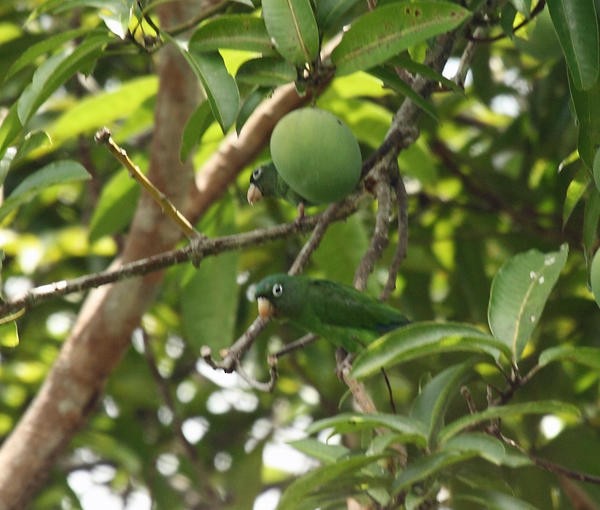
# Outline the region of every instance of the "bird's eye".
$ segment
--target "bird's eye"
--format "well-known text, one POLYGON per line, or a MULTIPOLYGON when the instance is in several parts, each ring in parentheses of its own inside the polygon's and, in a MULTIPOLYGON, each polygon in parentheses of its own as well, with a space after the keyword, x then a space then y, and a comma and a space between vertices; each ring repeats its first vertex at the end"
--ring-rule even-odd
POLYGON ((256 180, 257 179, 259 179, 262 173, 262 168, 256 168, 252 173, 252 178, 256 180))
POLYGON ((280 297, 283 293, 283 286, 279 283, 275 283, 277 284, 274 284, 272 289, 272 293, 274 297, 280 297))

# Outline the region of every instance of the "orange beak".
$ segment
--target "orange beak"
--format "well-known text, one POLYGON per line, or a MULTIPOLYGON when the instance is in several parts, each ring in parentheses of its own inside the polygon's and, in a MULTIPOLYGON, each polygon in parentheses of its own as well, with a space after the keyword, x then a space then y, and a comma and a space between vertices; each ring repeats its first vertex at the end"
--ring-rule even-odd
POLYGON ((265 319, 273 316, 275 311, 274 306, 266 298, 262 297, 257 298, 258 309, 258 313, 261 318, 265 319))
POLYGON ((260 201, 263 197, 263 195, 259 188, 255 185, 251 183, 248 189, 247 194, 247 200, 250 205, 254 205, 256 202, 260 201))

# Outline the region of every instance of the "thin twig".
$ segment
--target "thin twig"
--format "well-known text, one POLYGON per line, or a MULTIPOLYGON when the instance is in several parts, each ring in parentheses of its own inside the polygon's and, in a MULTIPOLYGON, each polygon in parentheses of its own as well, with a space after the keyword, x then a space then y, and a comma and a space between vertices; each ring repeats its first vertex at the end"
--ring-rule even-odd
POLYGON ((294 351, 301 349, 317 340, 319 337, 317 334, 309 333, 296 340, 287 344, 282 348, 271 355, 278 359, 294 351))
POLYGON ((389 176, 387 167, 387 163, 384 159, 375 166, 378 167, 369 173, 369 178, 375 178, 374 192, 377 199, 377 210, 375 226, 369 247, 363 256, 356 271, 353 284, 359 290, 364 291, 367 285, 367 281, 368 277, 372 272, 376 262, 381 256, 389 241, 389 226, 391 214, 391 194, 389 176))
POLYGON ((95 140, 99 143, 104 144, 115 158, 127 169, 131 177, 135 179, 150 195, 153 199, 161 208, 163 212, 171 218, 184 234, 191 240, 201 235, 194 228, 184 215, 180 212, 164 193, 159 190, 142 172, 139 168, 129 157, 126 151, 117 144, 112 137, 108 128, 104 127, 97 131, 95 135, 95 140))
POLYGON ((499 438, 508 445, 516 449, 525 455, 537 466, 554 474, 564 476, 570 479, 600 485, 600 476, 575 470, 570 469, 564 466, 540 457, 533 453, 529 452, 515 441, 499 433, 499 438))
MULTIPOLYGON (((61 280, 33 288, 17 298, 0 304, 0 318, 8 315, 31 307, 46 301, 69 294, 87 290, 107 284, 161 270, 174 265, 190 261, 197 261, 204 257, 213 256, 225 252, 258 245, 297 233, 308 231, 317 224, 327 211, 321 214, 305 218, 302 222, 292 222, 250 232, 214 238, 208 238, 204 237, 196 239, 187 246, 128 263, 116 268, 68 280, 61 280)), ((338 221, 347 217, 356 209, 356 202, 347 200, 335 213, 330 221, 338 221)))
POLYGON ((398 239, 395 251, 388 269, 388 278, 380 297, 383 301, 387 300, 396 287, 396 280, 399 270, 401 264, 406 257, 408 248, 408 200, 406 191, 402 177, 397 166, 397 160, 392 161, 396 166, 396 172, 394 182, 394 186, 396 198, 398 219, 397 220, 397 231, 398 239))

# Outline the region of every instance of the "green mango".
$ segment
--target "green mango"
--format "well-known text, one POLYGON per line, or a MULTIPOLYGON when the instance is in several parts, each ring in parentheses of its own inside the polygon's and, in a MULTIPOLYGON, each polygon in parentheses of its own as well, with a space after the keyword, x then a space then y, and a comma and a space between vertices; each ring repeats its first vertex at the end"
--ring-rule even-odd
POLYGON ((355 190, 360 179, 362 162, 359 145, 350 128, 332 113, 313 107, 307 107, 293 111, 282 118, 274 128, 270 143, 271 157, 279 175, 294 193, 303 198, 306 203, 321 204, 339 201, 355 190))

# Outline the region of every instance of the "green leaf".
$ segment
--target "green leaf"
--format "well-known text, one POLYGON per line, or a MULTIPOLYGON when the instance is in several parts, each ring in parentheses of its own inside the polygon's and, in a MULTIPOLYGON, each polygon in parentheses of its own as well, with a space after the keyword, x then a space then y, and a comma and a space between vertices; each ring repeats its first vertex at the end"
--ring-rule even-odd
POLYGON ((99 16, 104 22, 107 28, 120 39, 125 40, 129 34, 129 25, 133 10, 133 9, 138 0, 114 0, 107 2, 100 8, 99 16))
POLYGON ((249 93, 243 102, 237 117, 236 124, 236 131, 239 136, 243 127, 251 115, 264 99, 267 93, 266 89, 258 88, 249 93))
POLYGON ((568 246, 564 243, 558 251, 544 254, 536 250, 532 250, 516 255, 504 264, 493 279, 488 310, 488 319, 491 331, 496 338, 506 344, 511 350, 513 361, 518 361, 533 331, 539 320, 551 291, 556 282, 567 259, 568 251, 568 246))
POLYGON ((348 454, 350 450, 342 445, 328 444, 322 442, 315 439, 307 438, 288 442, 289 445, 301 452, 324 463, 332 463, 341 457, 348 454))
POLYGON ((399 77, 396 72, 386 67, 378 66, 369 70, 369 74, 370 74, 378 78, 389 88, 409 98, 410 99, 434 120, 439 120, 437 113, 433 105, 419 94, 414 91, 411 86, 399 77))
POLYGON ((16 73, 30 64, 35 64, 36 59, 55 50, 66 42, 77 39, 90 31, 89 28, 80 28, 78 29, 68 30, 48 37, 38 43, 32 45, 20 55, 10 67, 3 81, 5 81, 16 73))
POLYGON ((427 432, 427 442, 429 449, 435 448, 437 441, 437 435, 443 424, 446 410, 451 402, 453 397, 459 394, 458 388, 465 378, 467 374, 473 367, 473 362, 469 362, 449 367, 438 374, 425 385, 413 403, 410 416, 424 425, 427 432))
POLYGON ((51 186, 68 182, 86 180, 90 178, 89 172, 78 162, 66 160, 51 163, 24 179, 13 191, 0 207, 0 221, 4 219, 9 213, 22 204, 31 200, 34 196, 48 187, 51 186))
POLYGON ((423 425, 422 421, 405 416, 387 414, 383 413, 371 414, 341 413, 333 417, 320 420, 310 425, 307 431, 310 434, 328 428, 332 428, 338 433, 344 433, 353 432, 366 429, 374 429, 378 427, 385 427, 406 437, 413 438, 413 442, 421 446, 425 446, 427 437, 427 431, 423 425))
POLYGON ((66 49, 51 57, 41 64, 33 75, 32 82, 23 92, 19 98, 17 109, 21 123, 25 125, 37 110, 50 96, 61 85, 78 71, 87 66, 99 56, 103 47, 113 39, 104 32, 94 32, 83 40, 75 49, 66 49))
POLYGON ((297 66, 312 62, 316 59, 319 49, 319 37, 317 24, 312 9, 310 0, 263 0, 262 4, 264 21, 268 32, 273 41, 278 52, 288 61, 297 66))
POLYGON ((382 63, 401 52, 434 36, 448 31, 460 25, 471 14, 466 9, 448 2, 421 1, 412 3, 393 3, 384 5, 363 15, 354 22, 332 54, 332 61, 336 68, 337 75, 341 75, 373 67, 382 63))
POLYGON ((267 87, 272 87, 292 82, 297 78, 297 72, 295 67, 288 62, 278 57, 266 57, 262 58, 251 59, 243 63, 239 68, 236 74, 236 78, 240 83, 244 83, 267 87))
POLYGON ((8 322, 0 322, 0 346, 8 348, 14 348, 18 346, 19 342, 19 337, 18 328, 15 320, 8 322))
MULTIPOLYGON (((15 140, 18 135, 21 131, 23 127, 19 119, 17 108, 18 104, 14 103, 10 108, 6 116, 0 125, 0 155, 3 159, 6 155, 6 152, 9 147, 15 140)), ((9 171, 7 167, 5 171, 9 171)))
POLYGON ((216 51, 222 49, 233 49, 258 52, 264 55, 270 55, 275 53, 274 47, 268 34, 263 19, 250 15, 224 15, 213 18, 203 24, 195 31, 190 40, 190 46, 194 47, 195 51, 216 51))
MULTIPOLYGON (((55 150, 66 141, 84 133, 93 133, 101 126, 114 124, 115 120, 127 118, 140 109, 146 101, 155 96, 158 86, 158 82, 155 76, 142 76, 122 83, 118 88, 109 92, 103 92, 80 100, 47 126, 47 131, 53 143, 51 148, 55 150)), ((36 157, 48 151, 46 149, 33 153, 36 157)))
POLYGON ((600 149, 597 149, 594 156, 592 167, 594 181, 597 189, 600 191, 600 149))
POLYGON ((359 455, 347 458, 339 459, 333 464, 329 464, 315 469, 293 482, 286 490, 279 501, 278 510, 296 510, 304 499, 311 494, 319 491, 320 487, 332 481, 344 478, 379 460, 382 456, 373 456, 359 455))
POLYGON ((504 445, 500 440, 488 434, 480 432, 465 432, 450 438, 443 446, 443 451, 453 451, 474 453, 479 457, 497 465, 502 465, 505 458, 506 452, 504 445))
POLYGON ((346 14, 351 9, 360 1, 358 0, 319 0, 316 4, 316 15, 317 23, 321 31, 325 31, 332 26, 346 14))
POLYGON ((598 249, 595 254, 592 260, 590 268, 590 283, 592 292, 595 298, 597 304, 600 306, 600 249, 598 249))
POLYGON ((583 176, 576 175, 570 183, 567 189, 563 207, 563 226, 567 223, 576 206, 584 195, 588 188, 589 180, 586 175, 581 175, 583 176))
POLYGON ((393 484, 392 494, 395 495, 408 488, 412 485, 420 481, 433 476, 437 473, 457 463, 477 456, 476 452, 470 451, 449 450, 451 451, 442 451, 419 458, 409 464, 405 470, 401 472, 393 484))
POLYGON ((586 255, 591 258, 592 252, 597 245, 598 235, 599 237, 598 226, 600 222, 600 192, 594 187, 589 186, 590 191, 585 204, 583 224, 583 243, 586 255))
POLYGON ((588 90, 597 82, 599 74, 600 58, 600 42, 598 30, 598 21, 593 1, 569 0, 547 0, 548 7, 552 21, 556 31, 566 59, 567 65, 576 88, 580 90, 588 90))
POLYGON ((176 45, 180 50, 201 82, 215 118, 225 133, 234 122, 237 116, 240 98, 236 82, 228 72, 221 56, 218 52, 204 53, 195 49, 191 44, 188 51, 182 43, 176 41, 176 45))
POLYGON ((181 161, 186 161, 192 151, 200 142, 205 132, 215 120, 210 105, 209 101, 203 101, 192 114, 185 125, 182 137, 180 152, 180 157, 181 161))
POLYGON ((547 349, 542 352, 539 357, 538 364, 542 367, 552 362, 559 361, 568 361, 582 365, 600 371, 600 349, 592 347, 581 347, 566 345, 568 346, 559 346, 547 349))
POLYGON ((529 17, 529 16, 531 9, 531 0, 510 0, 511 3, 518 12, 527 17, 529 17))
POLYGON ((454 323, 423 322, 409 325, 389 333, 367 346, 363 351, 359 353, 353 364, 352 373, 354 377, 363 377, 376 373, 383 367, 388 367, 420 357, 433 355, 445 352, 473 352, 487 355, 495 359, 503 353, 510 360, 510 351, 504 344, 478 329, 468 324, 454 323))
POLYGON ((106 235, 111 235, 119 232, 126 228, 130 223, 136 207, 140 191, 140 187, 124 168, 111 178, 103 188, 100 195, 90 221, 89 232, 89 238, 92 243, 106 235))
POLYGON ((441 430, 439 438, 442 444, 463 430, 476 425, 482 422, 494 419, 505 419, 510 417, 519 416, 530 414, 546 414, 567 415, 576 418, 580 418, 580 412, 578 408, 568 403, 550 400, 548 400, 490 407, 486 410, 464 416, 447 425, 441 430))
POLYGON ((508 509, 515 510, 538 510, 538 507, 532 505, 512 495, 493 490, 487 490, 469 489, 452 496, 455 502, 466 501, 478 504, 487 510, 504 510, 508 509))
POLYGON ((569 86, 575 112, 577 117, 579 133, 578 136, 578 150, 581 158, 589 169, 593 169, 593 161, 597 150, 600 145, 600 101, 597 100, 600 95, 600 79, 588 90, 578 90, 569 74, 569 86))

